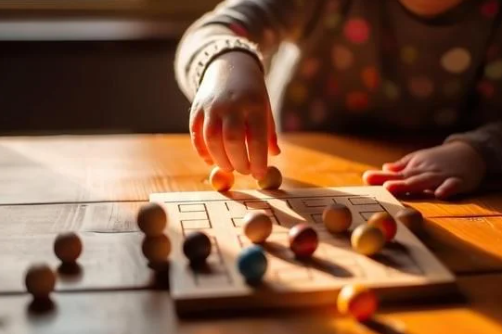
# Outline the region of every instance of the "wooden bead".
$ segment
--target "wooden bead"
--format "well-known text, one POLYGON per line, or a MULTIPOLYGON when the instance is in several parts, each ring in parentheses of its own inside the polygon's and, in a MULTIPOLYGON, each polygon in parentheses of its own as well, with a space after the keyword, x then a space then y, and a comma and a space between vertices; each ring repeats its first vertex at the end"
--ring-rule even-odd
POLYGON ((149 237, 145 237, 142 244, 142 251, 144 256, 152 263, 157 263, 166 261, 171 251, 171 243, 169 238, 165 235, 159 235, 161 236, 149 237))
POLYGON ((393 240, 397 232, 397 225, 394 219, 389 213, 385 212, 379 212, 372 215, 368 221, 368 225, 376 227, 380 229, 383 233, 387 242, 393 240))
POLYGON ((267 238, 271 235, 273 226, 272 222, 269 216, 262 212, 248 212, 243 219, 244 223, 243 228, 244 233, 249 240, 254 243, 261 243, 265 242, 267 238))
POLYGON ((237 261, 237 266, 239 271, 246 281, 250 283, 256 283, 261 281, 266 272, 268 265, 268 261, 264 251, 262 247, 258 246, 252 246, 242 250, 239 255, 237 261))
POLYGON ((214 167, 211 172, 210 175, 209 179, 210 183, 215 190, 220 192, 224 192, 230 190, 233 185, 235 180, 234 176, 232 172, 228 172, 223 170, 218 167, 214 167))
POLYGON ((421 213, 417 210, 412 208, 404 208, 398 212, 395 216, 396 220, 400 222, 412 231, 412 232, 417 233, 421 232, 423 225, 423 217, 421 213))
POLYGON ((290 248, 297 257, 309 257, 314 253, 318 246, 319 242, 317 233, 312 227, 307 224, 302 223, 295 226, 289 230, 289 238, 290 248))
POLYGON ((342 204, 335 203, 328 206, 324 209, 322 216, 323 222, 328 231, 335 233, 341 233, 347 231, 350 227, 352 223, 352 215, 348 207, 342 204))
POLYGON ((62 233, 57 236, 54 243, 54 252, 57 258, 61 260, 64 263, 72 263, 76 262, 82 251, 83 246, 81 240, 78 235, 72 232, 68 232, 66 233, 62 233))
POLYGON ((167 224, 167 216, 165 211, 161 205, 157 203, 148 203, 140 208, 137 218, 138 228, 148 237, 153 237, 162 235, 167 224))
POLYGON ((363 285, 357 284, 353 285, 347 285, 342 288, 338 296, 337 303, 338 311, 343 315, 349 315, 360 321, 364 321, 370 319, 376 311, 378 307, 378 301, 375 293, 363 285))
POLYGON ((56 281, 56 275, 52 269, 48 265, 44 264, 35 264, 30 267, 27 272, 25 278, 25 283, 27 291, 32 294, 35 299, 48 298, 51 292, 53 292, 55 287, 56 281))
POLYGON ((278 168, 277 168, 273 166, 269 166, 267 169, 265 176, 261 179, 257 181, 257 183, 260 189, 267 190, 274 190, 279 189, 282 183, 282 175, 278 168))
POLYGON ((204 233, 199 231, 191 233, 187 235, 183 243, 183 252, 190 262, 195 263, 200 263, 205 261, 211 253, 212 246, 210 238, 204 233))
POLYGON ((369 256, 373 255, 377 253, 384 247, 385 243, 385 237, 383 233, 379 228, 365 224, 364 224, 357 227, 353 232, 351 238, 351 243, 354 250, 361 254, 369 256))

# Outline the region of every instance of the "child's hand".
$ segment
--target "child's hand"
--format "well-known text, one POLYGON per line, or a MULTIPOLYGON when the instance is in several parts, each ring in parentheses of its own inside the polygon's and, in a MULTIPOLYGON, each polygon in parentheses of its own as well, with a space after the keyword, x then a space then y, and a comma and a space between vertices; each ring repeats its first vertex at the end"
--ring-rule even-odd
POLYGON ((220 167, 228 171, 235 170, 243 174, 251 174, 258 179, 266 172, 268 151, 274 155, 280 154, 280 150, 277 143, 277 139, 273 117, 263 74, 256 60, 251 56, 245 53, 236 51, 224 54, 212 62, 207 69, 191 108, 190 127, 192 142, 198 153, 209 165, 215 163, 220 167))
POLYGON ((442 199, 458 194, 472 191, 479 186, 484 176, 486 169, 485 163, 480 155, 469 144, 461 142, 454 142, 414 152, 393 163, 387 163, 383 165, 382 171, 368 171, 362 176, 366 183, 372 185, 383 185, 391 192, 395 194, 412 193, 421 193, 425 191, 433 191, 435 196, 442 199))

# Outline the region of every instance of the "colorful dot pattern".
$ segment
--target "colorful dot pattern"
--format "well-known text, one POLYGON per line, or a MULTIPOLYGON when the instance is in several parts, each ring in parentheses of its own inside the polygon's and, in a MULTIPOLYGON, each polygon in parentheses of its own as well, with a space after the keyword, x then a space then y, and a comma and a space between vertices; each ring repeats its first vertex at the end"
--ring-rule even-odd
MULTIPOLYGON (((479 27, 476 33, 482 38, 489 34, 492 38, 488 44, 478 42, 470 30, 472 26, 460 20, 449 25, 422 27, 418 32, 406 27, 406 20, 413 20, 413 16, 405 15, 395 18, 393 26, 375 18, 379 11, 372 12, 361 10, 361 0, 353 0, 355 10, 347 10, 340 0, 328 0, 319 25, 318 45, 304 55, 297 67, 297 74, 293 77, 286 93, 283 122, 285 130, 294 131, 324 126, 341 114, 360 116, 365 115, 373 116, 382 110, 386 110, 388 116, 398 112, 403 125, 432 124, 439 127, 453 126, 466 115, 462 107, 469 96, 476 95, 483 101, 492 101, 502 95, 502 18, 498 18, 502 0, 485 0, 470 3, 473 7, 469 19, 477 22, 479 27)), ((247 33, 238 27, 232 27, 240 35, 247 33)), ((420 23, 412 22, 409 27, 417 27, 420 23)))

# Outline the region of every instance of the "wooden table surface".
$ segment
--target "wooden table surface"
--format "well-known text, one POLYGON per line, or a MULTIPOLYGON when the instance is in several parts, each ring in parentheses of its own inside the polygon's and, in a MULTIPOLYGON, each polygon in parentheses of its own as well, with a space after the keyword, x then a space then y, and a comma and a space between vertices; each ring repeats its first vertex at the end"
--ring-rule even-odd
MULTIPOLYGON (((420 333, 502 333, 502 196, 496 193, 477 194, 454 202, 442 202, 427 198, 402 199, 404 203, 420 210, 427 219, 421 239, 458 278, 459 287, 466 300, 459 302, 441 301, 436 305, 410 305, 380 311, 374 323, 363 325, 338 317, 333 310, 268 314, 184 320, 177 319, 168 292, 150 290, 138 283, 148 279, 146 268, 139 255, 131 251, 128 255, 133 261, 113 263, 113 256, 124 256, 120 250, 134 248, 135 239, 137 230, 134 220, 137 209, 152 192, 210 190, 206 179, 209 169, 195 155, 186 135, 126 135, 122 136, 32 137, 13 137, 0 139, 0 265, 0 318, 0 333, 236 333, 420 333), (83 257, 83 271, 90 266, 99 267, 104 248, 110 253, 112 269, 125 276, 125 269, 144 268, 144 273, 137 273, 121 286, 100 285, 99 276, 86 277, 96 288, 91 291, 76 291, 61 288, 54 296, 56 309, 48 314, 36 315, 26 311, 31 298, 24 293, 17 269, 32 259, 57 264, 51 252, 53 235, 66 230, 77 230, 85 236, 85 242, 97 233, 109 235, 112 242, 90 247, 96 252, 83 257)), ((281 140, 283 153, 270 162, 282 170, 285 180, 283 188, 362 185, 361 172, 397 158, 418 146, 366 139, 308 134, 284 136, 281 140)), ((237 176, 235 189, 254 188, 255 184, 250 177, 237 176)))

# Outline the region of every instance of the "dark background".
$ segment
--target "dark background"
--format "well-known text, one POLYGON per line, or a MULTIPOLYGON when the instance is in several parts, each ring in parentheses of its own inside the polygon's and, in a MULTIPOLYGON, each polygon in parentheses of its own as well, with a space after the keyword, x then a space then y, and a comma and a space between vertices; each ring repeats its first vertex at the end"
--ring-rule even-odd
POLYGON ((110 133, 187 132, 189 104, 176 85, 173 66, 176 46, 184 31, 192 22, 217 4, 220 0, 190 0, 183 2, 168 0, 100 0, 86 1, 82 0, 66 1, 42 0, 38 2, 20 0, 16 2, 0 3, 0 135, 23 134, 110 133))

